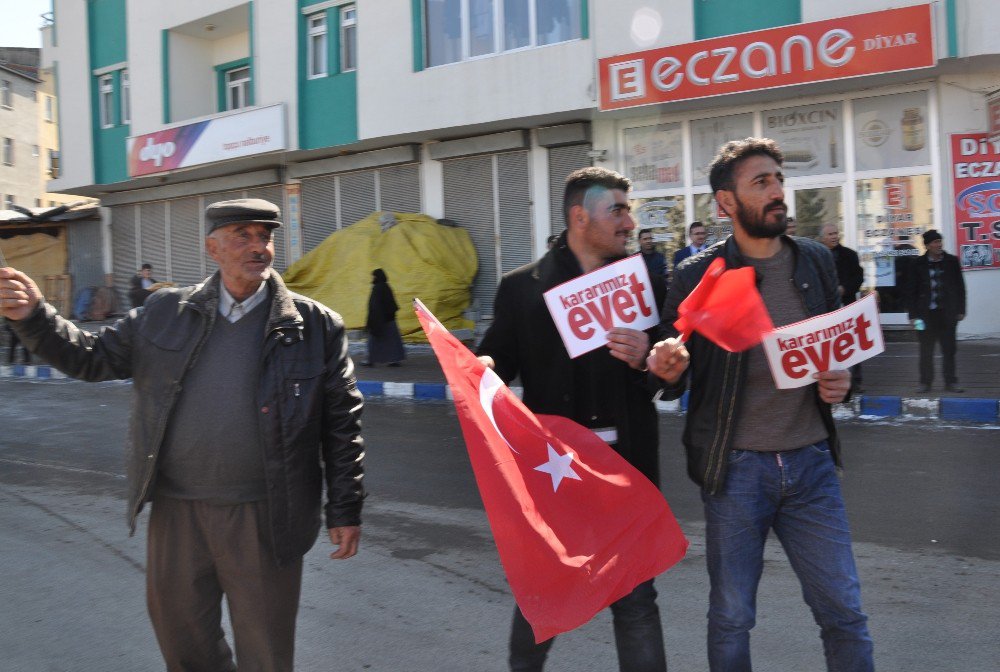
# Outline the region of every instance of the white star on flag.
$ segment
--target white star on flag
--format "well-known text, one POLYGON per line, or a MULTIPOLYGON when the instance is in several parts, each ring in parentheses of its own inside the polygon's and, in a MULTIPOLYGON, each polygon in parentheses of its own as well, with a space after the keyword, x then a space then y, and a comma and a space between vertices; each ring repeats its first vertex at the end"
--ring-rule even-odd
POLYGON ((573 454, 570 452, 564 455, 559 455, 551 445, 547 444, 548 454, 549 460, 533 469, 550 474, 552 479, 553 491, 556 492, 563 478, 569 478, 577 480, 581 480, 580 476, 570 467, 573 460, 573 454))

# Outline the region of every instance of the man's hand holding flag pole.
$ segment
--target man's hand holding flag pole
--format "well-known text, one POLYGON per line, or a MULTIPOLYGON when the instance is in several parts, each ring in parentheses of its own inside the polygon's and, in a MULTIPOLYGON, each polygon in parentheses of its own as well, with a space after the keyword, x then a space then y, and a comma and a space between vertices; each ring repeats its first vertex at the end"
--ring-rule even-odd
POLYGON ((513 596, 540 642, 584 624, 608 605, 631 592, 637 585, 669 569, 684 556, 688 543, 658 488, 590 430, 566 418, 533 414, 504 384, 498 376, 444 328, 419 300, 414 300, 416 312, 448 380, 484 506, 513 596))

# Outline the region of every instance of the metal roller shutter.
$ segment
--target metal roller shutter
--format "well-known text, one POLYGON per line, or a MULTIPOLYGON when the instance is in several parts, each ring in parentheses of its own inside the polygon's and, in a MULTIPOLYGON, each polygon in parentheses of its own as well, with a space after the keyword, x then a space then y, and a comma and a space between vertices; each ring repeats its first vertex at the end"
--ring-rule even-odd
POLYGON ((88 287, 104 287, 104 274, 102 254, 103 246, 101 231, 101 222, 94 220, 75 221, 67 224, 68 248, 70 252, 68 261, 74 295, 82 289, 88 287))
MULTIPOLYGON (((272 186, 250 190, 246 193, 248 198, 256 198, 263 199, 275 204, 282 209, 282 214, 284 217, 284 192, 282 187, 276 185, 272 186)), ((280 273, 284 271, 287 265, 284 222, 283 227, 275 230, 274 240, 275 252, 273 267, 280 273)))
POLYGON ((198 198, 170 200, 170 226, 171 280, 181 286, 196 284, 205 278, 201 262, 203 252, 203 240, 200 230, 200 202, 198 198))
POLYGON ((326 175, 320 177, 303 179, 301 186, 301 221, 303 253, 307 253, 316 247, 332 233, 337 230, 336 201, 336 175, 326 175))
POLYGON ((495 220, 492 157, 488 156, 473 157, 443 161, 444 218, 452 220, 468 231, 478 254, 478 271, 473 284, 473 304, 480 312, 479 318, 491 318, 498 277, 497 272, 495 220))
POLYGON ((420 213, 420 176, 418 163, 410 165, 396 166, 385 168, 379 170, 379 179, 380 209, 387 212, 420 213))
POLYGON ((150 263, 153 267, 153 277, 159 279, 165 279, 169 276, 166 253, 166 209, 164 200, 154 202, 142 203, 139 207, 140 212, 139 223, 139 250, 140 263, 150 263))
POLYGON ((562 147, 557 147, 549 149, 549 182, 550 204, 550 233, 559 234, 565 229, 565 218, 563 212, 563 198, 566 178, 572 171, 591 166, 591 160, 586 154, 591 148, 591 144, 582 144, 562 147))
POLYGON ((530 179, 528 151, 520 151, 497 155, 498 208, 501 258, 501 274, 506 273, 532 261, 532 236, 530 179))
POLYGON ((132 277, 137 271, 140 265, 136 247, 136 213, 139 206, 131 205, 111 207, 112 265, 114 277, 114 284, 120 309, 125 311, 132 307, 128 299, 129 284, 132 277))
POLYGON ((345 228, 368 216, 377 209, 375 201, 375 170, 370 170, 342 174, 339 176, 340 188, 340 216, 341 228, 345 228))

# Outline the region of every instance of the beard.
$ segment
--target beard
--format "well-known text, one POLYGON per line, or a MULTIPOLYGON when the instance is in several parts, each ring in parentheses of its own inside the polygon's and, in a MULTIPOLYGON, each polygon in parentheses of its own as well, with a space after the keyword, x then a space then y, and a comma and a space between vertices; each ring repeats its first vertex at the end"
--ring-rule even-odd
POLYGON ((775 238, 785 233, 787 228, 786 207, 783 201, 777 201, 770 204, 760 212, 753 212, 746 208, 743 202, 734 194, 737 206, 737 217, 739 224, 750 237, 763 239, 768 238, 775 238), (774 210, 778 210, 778 216, 770 223, 767 218, 769 213, 774 210))

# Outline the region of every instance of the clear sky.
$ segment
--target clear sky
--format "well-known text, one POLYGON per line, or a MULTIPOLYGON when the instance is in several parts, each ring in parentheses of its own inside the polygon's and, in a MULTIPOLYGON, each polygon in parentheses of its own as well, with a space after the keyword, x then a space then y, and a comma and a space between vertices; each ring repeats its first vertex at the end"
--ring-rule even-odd
POLYGON ((40 29, 43 23, 39 15, 51 11, 52 5, 52 0, 0 0, 0 47, 42 47, 40 29))

